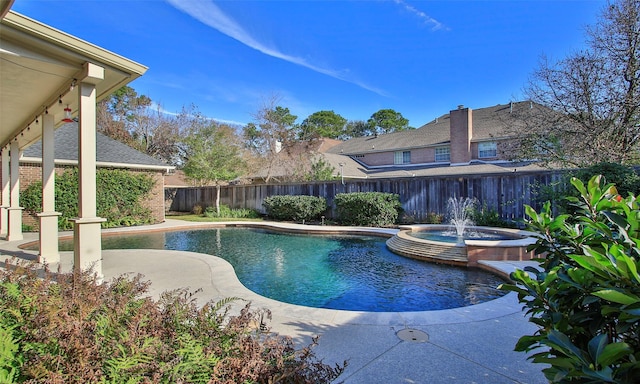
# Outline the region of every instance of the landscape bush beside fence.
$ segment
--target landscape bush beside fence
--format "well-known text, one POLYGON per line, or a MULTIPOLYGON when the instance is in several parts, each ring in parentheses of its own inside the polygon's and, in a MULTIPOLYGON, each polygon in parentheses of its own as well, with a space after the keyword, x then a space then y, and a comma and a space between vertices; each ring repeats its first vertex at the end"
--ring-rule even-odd
POLYGON ((302 195, 295 196, 289 195, 281 195, 279 196, 271 196, 264 199, 263 205, 269 218, 277 220, 303 221, 307 221, 319 219, 327 209, 327 204, 325 198, 302 195))
POLYGON ((397 223, 402 212, 402 207, 399 200, 399 196, 394 194, 375 192, 363 192, 359 193, 345 193, 336 195, 334 202, 336 207, 337 219, 340 223, 344 225, 367 226, 382 227, 390 226, 397 223))

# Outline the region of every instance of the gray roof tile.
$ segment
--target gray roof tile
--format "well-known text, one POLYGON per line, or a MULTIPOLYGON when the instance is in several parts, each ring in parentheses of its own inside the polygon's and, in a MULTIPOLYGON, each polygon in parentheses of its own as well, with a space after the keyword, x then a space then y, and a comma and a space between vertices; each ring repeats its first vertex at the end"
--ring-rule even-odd
MULTIPOLYGON (((426 147, 450 143, 450 114, 446 114, 416 129, 375 136, 358 137, 346 141, 331 148, 326 152, 349 155, 426 147)), ((506 127, 518 123, 511 113, 511 105, 507 104, 473 110, 472 115, 473 132, 471 140, 476 141, 488 140, 500 136, 506 127)), ((513 109, 529 108, 530 102, 513 103, 513 109)))
MULTIPOLYGON (((97 162, 129 164, 135 169, 135 165, 142 166, 170 167, 161 161, 100 133, 96 133, 96 158, 97 162)), ((68 123, 55 130, 54 134, 55 146, 55 159, 77 161, 78 159, 78 131, 77 123, 68 123)), ((41 159, 42 142, 38 141, 24 150, 23 156, 41 159)))

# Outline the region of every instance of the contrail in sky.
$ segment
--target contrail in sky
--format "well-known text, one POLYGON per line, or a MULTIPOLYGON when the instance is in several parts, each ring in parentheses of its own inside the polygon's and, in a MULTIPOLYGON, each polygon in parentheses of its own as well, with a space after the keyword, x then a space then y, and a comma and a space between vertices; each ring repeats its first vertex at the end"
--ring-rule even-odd
POLYGON ((227 15, 216 5, 210 0, 166 0, 169 4, 199 21, 236 40, 241 43, 262 53, 309 69, 316 72, 350 83, 354 84, 362 88, 383 96, 387 96, 385 92, 349 78, 339 71, 316 66, 308 62, 304 59, 286 54, 266 45, 255 38, 246 30, 232 18, 227 15))
POLYGON ((442 23, 426 14, 425 12, 419 10, 413 6, 407 3, 403 0, 392 0, 397 4, 401 6, 406 10, 421 19, 427 24, 432 25, 432 30, 438 30, 443 29, 447 30, 448 28, 442 24, 442 23))

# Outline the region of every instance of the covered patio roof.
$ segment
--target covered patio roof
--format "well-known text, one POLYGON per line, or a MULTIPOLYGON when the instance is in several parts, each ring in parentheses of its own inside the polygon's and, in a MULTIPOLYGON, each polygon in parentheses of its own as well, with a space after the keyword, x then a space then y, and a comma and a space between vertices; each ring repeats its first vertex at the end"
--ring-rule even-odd
POLYGON ((65 115, 64 109, 68 105, 73 116, 77 115, 79 106, 77 93, 79 88, 75 85, 87 76, 85 63, 92 63, 104 69, 104 79, 96 84, 96 97, 98 101, 109 96, 113 92, 144 74, 147 67, 15 12, 9 10, 1 20, 0 29, 0 148, 17 139, 21 150, 40 138, 41 129, 37 129, 37 125, 43 122, 36 117, 46 112, 55 116, 56 127, 60 125, 65 115))
POLYGON ((79 177, 78 217, 74 219, 74 265, 76 269, 91 269, 102 278, 101 223, 106 220, 97 216, 96 199, 96 103, 143 74, 148 69, 140 64, 10 10, 13 0, 0 0, 0 138, 1 178, 0 235, 5 235, 8 241, 22 241, 22 209, 19 205, 20 186, 19 165, 23 150, 41 139, 42 167, 42 208, 40 214, 40 250, 38 262, 53 263, 60 261, 58 249, 58 213, 55 208, 54 130, 77 116, 78 141, 77 146, 79 177))

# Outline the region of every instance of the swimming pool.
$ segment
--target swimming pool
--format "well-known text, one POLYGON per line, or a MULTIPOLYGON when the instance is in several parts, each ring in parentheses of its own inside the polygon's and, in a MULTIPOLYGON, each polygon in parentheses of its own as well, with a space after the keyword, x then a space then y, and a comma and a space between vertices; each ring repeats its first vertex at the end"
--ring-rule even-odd
MULTIPOLYGON (((103 249, 161 249, 190 251, 214 255, 227 260, 234 268, 239 280, 249 289, 263 296, 287 303, 312 307, 371 312, 396 312, 447 309, 477 304, 503 296, 504 292, 495 289, 503 280, 496 275, 481 270, 430 263, 400 256, 388 250, 384 238, 373 236, 298 235, 251 228, 217 228, 183 231, 111 236, 103 237, 103 249)), ((61 250, 72 250, 72 243, 61 243, 61 250)))

